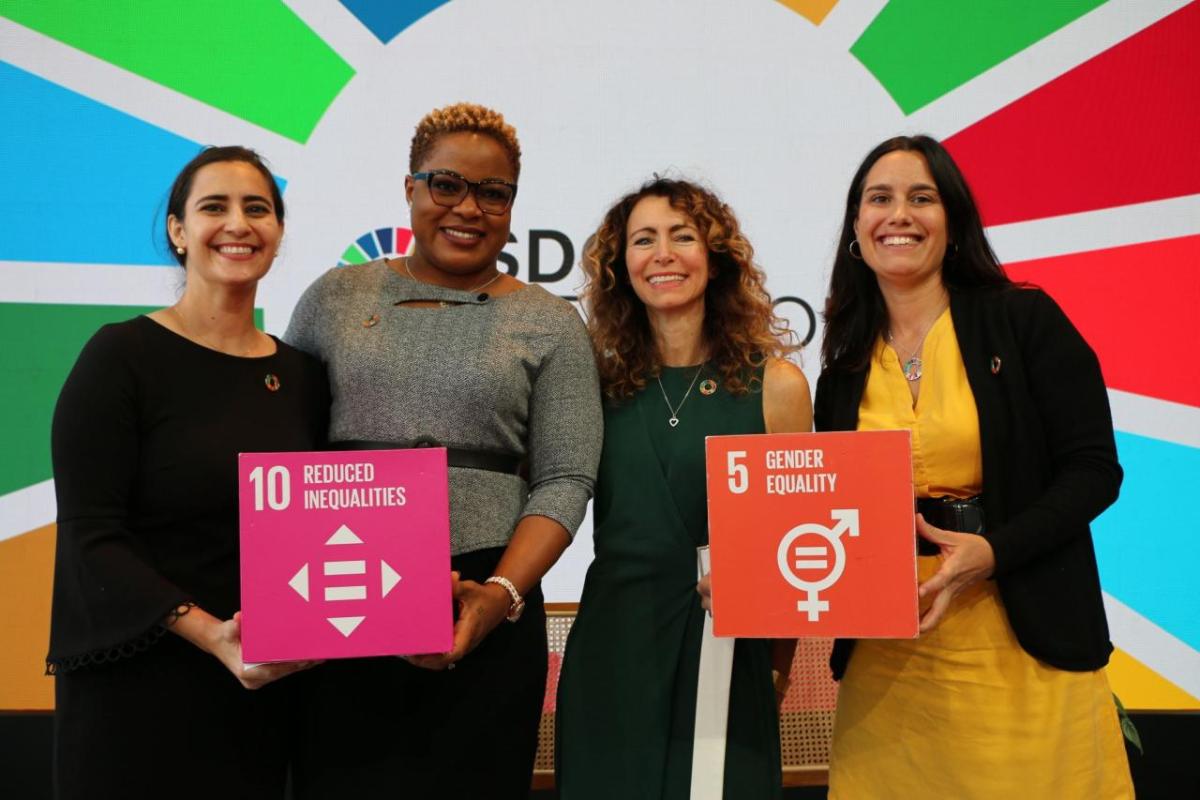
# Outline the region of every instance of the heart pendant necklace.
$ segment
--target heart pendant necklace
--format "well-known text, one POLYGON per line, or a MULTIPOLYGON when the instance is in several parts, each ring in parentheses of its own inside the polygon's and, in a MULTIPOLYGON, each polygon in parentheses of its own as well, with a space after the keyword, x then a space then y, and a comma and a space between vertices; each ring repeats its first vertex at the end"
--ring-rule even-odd
POLYGON ((661 377, 656 377, 659 386, 667 406, 671 414, 668 420, 669 425, 673 428, 679 424, 679 412, 690 395, 690 393, 695 385, 699 375, 703 370, 705 364, 701 364, 694 375, 692 380, 680 401, 678 406, 673 407, 662 384, 661 377))

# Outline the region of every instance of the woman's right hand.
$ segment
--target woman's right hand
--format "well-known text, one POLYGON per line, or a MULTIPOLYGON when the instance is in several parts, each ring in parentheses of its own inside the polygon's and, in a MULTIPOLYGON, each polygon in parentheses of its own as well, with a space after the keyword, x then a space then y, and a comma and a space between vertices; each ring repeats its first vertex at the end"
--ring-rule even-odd
POLYGON ((254 690, 293 673, 313 667, 324 662, 320 661, 303 661, 271 663, 248 667, 242 661, 240 611, 235 613, 233 619, 222 621, 199 608, 193 608, 190 612, 180 616, 169 625, 168 629, 217 658, 245 689, 254 690))
POLYGON ((696 587, 696 591, 700 595, 702 607, 707 611, 711 613, 712 607, 711 584, 711 573, 706 573, 699 581, 696 587))
POLYGON ((303 661, 268 663, 247 667, 242 659, 240 624, 241 611, 238 611, 232 619, 220 622, 213 632, 213 647, 211 651, 246 689, 254 690, 293 673, 307 669, 322 663, 322 661, 303 661))

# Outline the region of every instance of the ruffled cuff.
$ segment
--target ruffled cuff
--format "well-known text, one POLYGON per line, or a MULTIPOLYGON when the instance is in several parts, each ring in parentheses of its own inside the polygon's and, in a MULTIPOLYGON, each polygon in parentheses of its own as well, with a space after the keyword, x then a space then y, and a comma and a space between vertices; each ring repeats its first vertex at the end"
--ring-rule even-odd
POLYGON ((45 675, 60 675, 72 672, 82 668, 116 662, 134 656, 147 650, 160 639, 179 619, 196 607, 195 602, 186 601, 171 608, 164 616, 161 622, 135 638, 110 647, 101 648, 82 654, 50 658, 46 660, 45 675))

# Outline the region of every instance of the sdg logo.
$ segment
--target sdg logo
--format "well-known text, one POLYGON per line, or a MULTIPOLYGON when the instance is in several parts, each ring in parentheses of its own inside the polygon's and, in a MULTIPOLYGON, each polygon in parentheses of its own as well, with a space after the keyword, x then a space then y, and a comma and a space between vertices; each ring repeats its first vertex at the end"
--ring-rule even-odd
POLYGON ((859 509, 834 509, 829 514, 838 524, 829 527, 814 523, 805 523, 795 527, 781 539, 777 553, 777 563, 782 576, 793 587, 806 593, 806 597, 797 602, 797 611, 807 612, 809 622, 818 620, 822 612, 830 610, 829 601, 819 597, 820 592, 833 586, 842 575, 846 565, 846 549, 840 537, 847 532, 852 538, 859 535, 859 509), (818 538, 823 540, 816 544, 796 544, 801 537, 818 538))
POLYGON ((362 263, 384 257, 405 256, 411 254, 413 235, 410 229, 402 227, 383 227, 368 232, 357 238, 340 256, 338 266, 362 263))
MULTIPOLYGON (((347 548, 354 551, 350 559, 326 560, 319 564, 324 576, 364 576, 360 581, 350 585, 331 584, 323 587, 323 594, 325 603, 334 602, 368 600, 368 589, 365 579, 369 558, 356 558, 359 548, 347 548)), ((383 558, 378 558, 379 569, 380 599, 385 598, 402 578, 383 558)), ((307 602, 311 602, 310 591, 310 564, 306 561, 287 584, 307 602)), ((365 613, 357 615, 345 616, 330 616, 326 618, 343 636, 349 637, 365 618, 365 613)), ((325 546, 364 545, 364 541, 346 525, 341 525, 336 532, 325 541, 325 546)))

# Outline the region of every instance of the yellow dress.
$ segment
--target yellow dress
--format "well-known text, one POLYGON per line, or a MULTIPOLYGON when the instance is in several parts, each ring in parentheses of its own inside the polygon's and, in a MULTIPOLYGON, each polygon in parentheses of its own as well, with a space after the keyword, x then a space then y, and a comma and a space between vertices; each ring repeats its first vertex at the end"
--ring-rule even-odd
MULTIPOLYGON (((859 640, 840 685, 832 745, 829 799, 836 800, 912 799, 1097 800, 1133 797, 1134 793, 1113 698, 1104 671, 1068 672, 1045 665, 1022 650, 1012 631, 994 581, 982 581, 957 595, 939 626, 915 640, 859 640)), ((923 348, 924 373, 915 407, 896 353, 881 340, 877 341, 859 413, 859 430, 908 429, 912 431, 914 482, 918 496, 971 496, 981 492, 982 468, 977 413, 948 309, 931 328, 923 348)), ((919 577, 923 581, 938 570, 939 556, 918 558, 919 577)))

